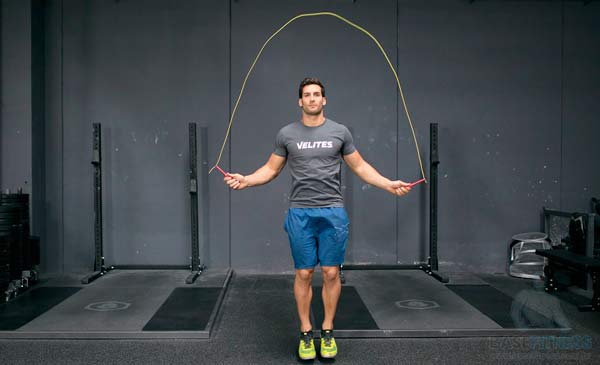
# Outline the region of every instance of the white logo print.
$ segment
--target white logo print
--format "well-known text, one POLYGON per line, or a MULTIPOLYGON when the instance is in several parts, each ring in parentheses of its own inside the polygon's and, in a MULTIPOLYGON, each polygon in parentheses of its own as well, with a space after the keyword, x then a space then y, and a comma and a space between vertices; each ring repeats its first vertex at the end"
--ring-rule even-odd
POLYGON ((298 148, 299 149, 305 149, 324 148, 333 148, 333 142, 331 141, 318 141, 310 142, 303 141, 296 143, 298 148))

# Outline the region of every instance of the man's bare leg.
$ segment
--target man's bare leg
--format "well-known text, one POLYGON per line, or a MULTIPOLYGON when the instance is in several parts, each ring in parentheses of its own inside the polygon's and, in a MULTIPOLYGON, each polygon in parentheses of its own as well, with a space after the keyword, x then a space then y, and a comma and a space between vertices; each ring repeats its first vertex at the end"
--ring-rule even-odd
POLYGON ((335 315, 337 306, 341 291, 341 284, 339 276, 339 266, 322 266, 323 280, 322 298, 323 298, 325 316, 321 329, 333 329, 333 322, 335 315))
POLYGON ((301 332, 311 331, 312 327, 310 320, 310 306, 312 298, 312 277, 315 269, 297 269, 296 271, 294 285, 294 291, 301 328, 300 327, 301 332))

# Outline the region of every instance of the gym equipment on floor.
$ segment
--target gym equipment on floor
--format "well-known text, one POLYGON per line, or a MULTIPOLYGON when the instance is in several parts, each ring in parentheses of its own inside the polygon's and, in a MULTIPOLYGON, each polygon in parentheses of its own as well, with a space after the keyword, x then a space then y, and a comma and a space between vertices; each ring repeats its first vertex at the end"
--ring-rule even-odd
POLYGON ((372 264, 356 264, 340 265, 340 279, 342 283, 346 282, 343 270, 422 270, 431 276, 443 283, 447 283, 449 280, 447 275, 438 272, 438 242, 437 229, 438 231, 437 216, 438 186, 438 168, 439 164, 438 143, 438 123, 430 123, 430 177, 429 184, 430 200, 429 211, 430 215, 429 236, 429 256, 426 262, 422 262, 414 264, 394 264, 390 265, 372 264))
POLYGON ((537 254, 548 259, 544 271, 545 290, 550 293, 555 292, 570 286, 576 286, 592 294, 592 303, 578 306, 580 311, 600 311, 600 259, 595 256, 595 227, 596 213, 588 213, 568 212, 548 209, 543 207, 543 230, 549 235, 552 242, 552 249, 542 250, 536 250, 537 254), (565 231, 565 226, 568 231, 568 237, 556 237, 556 233, 565 231), (563 229, 557 229, 557 219, 561 219, 565 223, 563 229))
POLYGON ((29 209, 29 194, 23 194, 21 189, 16 193, 0 194, 0 292, 4 293, 6 302, 17 296, 21 291, 25 290, 38 279, 37 268, 40 261, 39 237, 30 236, 29 209))
MULTIPOLYGON (((189 123, 189 136, 190 166, 189 171, 191 210, 191 251, 190 264, 186 266, 160 265, 116 265, 106 266, 103 251, 102 190, 102 156, 101 123, 93 123, 93 157, 92 164, 94 168, 94 211, 95 215, 94 226, 94 245, 95 249, 94 272, 87 275, 81 280, 82 284, 88 284, 114 269, 190 269, 190 273, 186 280, 186 284, 193 284, 205 268, 201 261, 199 239, 198 212, 198 206, 197 133, 196 123, 189 123)), ((202 198, 206 199, 208 194, 207 147, 207 128, 201 128, 200 132, 202 165, 200 174, 202 190, 202 198)), ((202 204, 203 210, 202 220, 203 244, 207 241, 208 214, 206 204, 202 204)))

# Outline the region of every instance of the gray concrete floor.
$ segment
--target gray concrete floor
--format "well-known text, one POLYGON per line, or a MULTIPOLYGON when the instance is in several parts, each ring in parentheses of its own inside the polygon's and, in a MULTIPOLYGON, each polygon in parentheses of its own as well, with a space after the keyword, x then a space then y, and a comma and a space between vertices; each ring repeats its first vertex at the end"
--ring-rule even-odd
MULTIPOLYGON (((566 314, 573 325, 574 331, 561 343, 554 336, 491 337, 469 338, 418 338, 338 339, 339 354, 335 361, 320 359, 303 363, 296 358, 297 328, 294 301, 289 288, 290 276, 236 275, 233 279, 212 337, 206 340, 0 340, 0 353, 4 364, 39 364, 44 363, 81 364, 114 363, 251 364, 338 363, 342 364, 489 363, 561 363, 595 364, 600 360, 600 315, 596 313, 579 313, 574 306, 560 299, 566 314)), ((499 275, 477 275, 476 278, 461 278, 462 282, 481 280, 509 293, 530 287, 530 282, 499 275)))

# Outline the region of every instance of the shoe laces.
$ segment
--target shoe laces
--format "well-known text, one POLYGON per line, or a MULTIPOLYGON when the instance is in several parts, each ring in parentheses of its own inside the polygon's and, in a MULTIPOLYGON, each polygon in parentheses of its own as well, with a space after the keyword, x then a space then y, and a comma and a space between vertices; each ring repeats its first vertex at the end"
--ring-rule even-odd
POLYGON ((311 341, 313 337, 312 332, 313 331, 310 331, 306 332, 302 332, 301 336, 301 340, 302 340, 306 349, 309 349, 311 345, 311 341))
POLYGON ((324 341, 326 346, 331 346, 331 344, 333 337, 333 332, 330 330, 324 330, 322 334, 322 337, 324 341))

